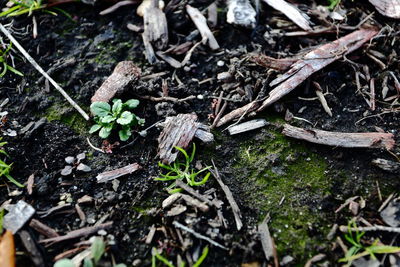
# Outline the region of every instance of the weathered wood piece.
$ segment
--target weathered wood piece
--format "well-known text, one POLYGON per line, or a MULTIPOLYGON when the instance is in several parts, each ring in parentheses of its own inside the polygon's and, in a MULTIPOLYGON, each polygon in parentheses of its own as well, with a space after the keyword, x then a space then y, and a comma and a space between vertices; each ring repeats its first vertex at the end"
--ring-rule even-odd
POLYGON ((124 175, 130 174, 142 168, 141 167, 139 164, 135 163, 133 163, 121 168, 109 171, 104 172, 99 174, 96 178, 98 183, 104 183, 115 179, 124 175))
POLYGON ((32 219, 29 224, 29 226, 37 231, 43 235, 47 237, 56 237, 60 235, 52 228, 35 219, 32 219))
POLYGON ((262 0, 266 3, 275 9, 283 13, 284 14, 297 25, 301 28, 306 31, 311 31, 312 29, 310 25, 309 17, 304 13, 299 10, 298 8, 291 4, 283 0, 262 0))
POLYGON ((241 26, 247 28, 254 28, 256 25, 256 12, 251 4, 249 0, 229 0, 228 4, 227 21, 229 23, 235 25, 241 26))
POLYGON ((285 124, 282 133, 286 136, 307 141, 314 143, 338 147, 357 148, 384 148, 389 150, 393 149, 395 144, 394 135, 390 133, 371 132, 361 133, 348 133, 332 132, 314 129, 304 129, 285 124))
POLYGON ((297 87, 312 74, 320 70, 335 61, 361 47, 364 43, 368 41, 376 35, 378 31, 374 29, 361 29, 332 42, 321 46, 305 55, 302 59, 293 64, 287 72, 274 80, 270 84, 271 87, 280 84, 269 93, 269 97, 264 101, 258 111, 262 110, 274 103, 297 87))
POLYGON ((176 158, 179 152, 173 152, 175 146, 182 147, 180 148, 186 149, 192 140, 195 136, 202 140, 207 142, 211 142, 214 140, 212 134, 205 130, 204 125, 197 122, 197 115, 193 114, 179 114, 174 117, 168 117, 165 122, 163 131, 161 133, 158 139, 159 144, 157 157, 158 156, 164 164, 168 164, 172 163, 176 158))
POLYGON ((39 241, 39 243, 57 243, 62 241, 69 240, 89 235, 93 234, 99 231, 100 230, 109 228, 112 226, 113 222, 108 222, 103 224, 87 227, 76 230, 70 232, 65 235, 46 239, 39 241))
POLYGON ((146 35, 148 41, 153 44, 157 49, 161 50, 165 48, 168 44, 168 26, 165 14, 158 6, 160 1, 156 0, 151 0, 151 6, 145 9, 143 18, 144 20, 144 35, 146 35))
POLYGON ((379 158, 377 159, 372 160, 372 164, 386 171, 394 173, 400 173, 400 163, 384 159, 379 158))
POLYGON ((232 135, 233 135, 249 131, 263 127, 269 124, 265 119, 257 119, 253 120, 236 125, 229 128, 228 129, 229 134, 232 135))
POLYGON ((400 0, 369 0, 370 3, 373 4, 378 11, 380 13, 385 16, 398 19, 400 18, 400 0))
POLYGON ((213 50, 219 49, 220 47, 218 43, 213 34, 209 28, 207 24, 207 20, 197 8, 194 8, 189 5, 186 5, 186 10, 192 20, 199 31, 202 37, 202 40, 203 44, 206 44, 208 40, 208 43, 209 47, 213 50))
POLYGON ((115 96, 121 93, 132 83, 136 81, 140 78, 141 72, 140 68, 139 68, 131 61, 123 61, 118 63, 113 72, 103 83, 100 88, 96 91, 94 95, 91 99, 91 102, 108 102, 115 96))
POLYGON ((250 61, 254 62, 257 64, 266 68, 269 68, 281 71, 285 71, 287 70, 295 63, 300 59, 296 58, 289 58, 277 59, 261 54, 259 55, 253 55, 250 57, 250 61))
MULTIPOLYGON (((46 266, 41 250, 39 249, 37 244, 35 241, 34 237, 26 230, 22 230, 18 232, 18 234, 22 243, 35 266, 46 266)), ((5 264, 0 266, 5 267, 5 264)))

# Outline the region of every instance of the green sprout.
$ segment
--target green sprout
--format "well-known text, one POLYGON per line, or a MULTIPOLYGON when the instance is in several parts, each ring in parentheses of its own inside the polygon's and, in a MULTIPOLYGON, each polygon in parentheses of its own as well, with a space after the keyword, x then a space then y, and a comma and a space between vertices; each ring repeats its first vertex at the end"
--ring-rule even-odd
MULTIPOLYGON (((158 166, 169 171, 165 174, 160 174, 161 177, 154 178, 159 181, 184 180, 190 186, 199 186, 205 184, 209 178, 211 173, 207 172, 205 176, 199 181, 197 181, 198 175, 206 171, 212 167, 208 166, 199 171, 195 171, 191 166, 193 160, 195 155, 196 147, 193 142, 193 148, 190 157, 185 150, 179 147, 174 147, 184 155, 185 161, 181 162, 177 160, 171 165, 166 165, 160 162, 159 161, 158 166)), ((167 189, 170 193, 174 193, 182 190, 178 188, 175 188, 176 184, 174 181, 167 189)))
MULTIPOLYGON (((165 257, 161 255, 156 248, 153 248, 152 251, 152 263, 151 267, 157 267, 157 261, 161 262, 164 265, 168 267, 174 267, 176 266, 172 263, 165 257)), ((206 258, 209 252, 209 249, 207 245, 206 247, 204 247, 201 255, 198 259, 192 266, 195 267, 200 267, 203 262, 206 258)), ((183 267, 186 265, 185 262, 181 262, 183 263, 176 267, 183 267)))
POLYGON ((14 68, 7 64, 8 53, 11 49, 12 48, 12 44, 10 41, 10 43, 5 50, 0 49, 0 64, 2 64, 2 69, 0 75, 0 77, 2 77, 6 74, 8 70, 20 76, 23 76, 23 74, 14 68))
POLYGON ((328 0, 329 4, 328 8, 331 10, 333 10, 340 4, 341 0, 328 0))
POLYGON ((3 224, 4 210, 2 207, 0 210, 0 236, 3 232, 3 224))
MULTIPOLYGON (((12 164, 8 164, 4 162, 4 161, 0 159, 0 177, 5 176, 9 181, 17 186, 21 188, 25 186, 21 184, 16 180, 9 174, 10 170, 11 170, 12 164)), ((8 156, 4 149, 2 149, 5 144, 6 146, 7 142, 0 142, 0 155, 1 154, 8 156)), ((0 141, 2 140, 1 136, 0 138, 0 141)))
POLYGON ((366 246, 362 244, 361 240, 365 233, 358 230, 357 226, 354 220, 351 220, 348 225, 348 233, 345 234, 345 238, 352 246, 347 252, 344 258, 340 259, 339 262, 347 263, 349 267, 353 261, 362 257, 370 255, 371 259, 376 259, 375 254, 381 254, 396 253, 400 252, 400 247, 391 246, 383 245, 377 245, 380 243, 380 239, 375 240, 370 246, 366 246))
POLYGON ((104 139, 108 137, 114 129, 118 130, 119 137, 121 141, 127 141, 130 137, 132 133, 131 129, 133 126, 140 125, 140 126, 144 125, 145 120, 138 117, 134 114, 127 110, 136 108, 139 104, 139 100, 133 99, 128 100, 124 103, 119 99, 115 99, 114 98, 112 108, 108 103, 104 102, 96 102, 92 103, 90 107, 91 111, 94 115, 94 120, 96 124, 92 126, 88 133, 92 133, 99 131, 99 136, 104 139))
MULTIPOLYGON (((45 3, 41 0, 11 0, 9 1, 13 3, 13 6, 4 11, 0 13, 0 17, 4 17, 4 16, 8 17, 17 16, 25 14, 28 14, 28 16, 31 16, 34 11, 42 10, 42 11, 47 13, 53 15, 57 16, 57 13, 51 10, 45 9, 51 6, 50 5, 46 3, 45 3)), ((71 1, 62 1, 59 3, 52 3, 52 10, 53 9, 63 14, 67 17, 71 19, 71 17, 68 13, 61 9, 53 6, 55 5, 68 2, 73 2, 71 1)))

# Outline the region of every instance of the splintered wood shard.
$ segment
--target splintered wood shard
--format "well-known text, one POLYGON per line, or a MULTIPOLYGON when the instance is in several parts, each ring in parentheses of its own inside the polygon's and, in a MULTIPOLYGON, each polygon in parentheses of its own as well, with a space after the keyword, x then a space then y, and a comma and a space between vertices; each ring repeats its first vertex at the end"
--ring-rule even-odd
POLYGON ((400 173, 400 163, 384 159, 379 158, 377 159, 372 160, 372 164, 386 171, 394 173, 400 173))
POLYGON ((266 3, 275 9, 283 13, 284 14, 297 25, 301 28, 306 31, 311 31, 312 29, 310 25, 309 17, 304 13, 299 10, 298 8, 291 4, 283 0, 264 0, 265 4, 266 3))
POLYGON ((164 164, 168 164, 172 163, 176 158, 179 152, 172 152, 176 149, 173 148, 176 146, 186 149, 194 137, 196 132, 200 126, 196 123, 197 119, 197 115, 193 114, 179 114, 175 117, 172 117, 168 120, 166 125, 160 135, 158 139, 159 144, 157 157, 158 156, 164 164))
POLYGON ((158 0, 151 0, 151 6, 145 9, 143 18, 144 20, 144 35, 146 35, 148 41, 153 44, 158 49, 164 49, 168 44, 168 26, 165 14, 158 6, 158 0))
POLYGON ((213 50, 219 49, 219 45, 213 34, 209 28, 207 24, 207 20, 197 8, 194 8, 189 5, 186 5, 186 10, 192 20, 196 26, 200 33, 202 37, 202 40, 203 44, 206 44, 208 40, 209 47, 213 50))
POLYGON ((118 63, 113 72, 103 83, 100 88, 96 91, 94 95, 91 99, 91 102, 109 102, 113 97, 122 92, 127 88, 127 86, 136 81, 140 78, 141 72, 140 68, 135 65, 132 61, 123 61, 118 63))
POLYGON ((130 174, 142 168, 141 167, 139 164, 135 163, 133 163, 121 168, 109 171, 104 172, 99 174, 96 178, 98 183, 104 183, 122 176, 128 174, 130 174))
POLYGON ((385 16, 398 19, 400 18, 400 0, 369 0, 370 3, 373 4, 378 11, 380 13, 385 16))
POLYGON ((286 136, 307 141, 314 143, 338 147, 357 148, 384 148, 388 150, 392 150, 395 144, 394 135, 390 133, 371 132, 361 133, 350 133, 332 132, 314 129, 304 129, 285 124, 282 133, 286 136))
POLYGON ((318 71, 347 54, 352 52, 360 47, 376 35, 378 31, 374 29, 361 29, 345 36, 333 42, 323 45, 307 54, 300 60, 293 64, 287 72, 274 80, 270 84, 270 86, 280 85, 275 88, 270 92, 268 97, 262 104, 258 111, 262 110, 274 103, 297 87, 312 74, 318 71))

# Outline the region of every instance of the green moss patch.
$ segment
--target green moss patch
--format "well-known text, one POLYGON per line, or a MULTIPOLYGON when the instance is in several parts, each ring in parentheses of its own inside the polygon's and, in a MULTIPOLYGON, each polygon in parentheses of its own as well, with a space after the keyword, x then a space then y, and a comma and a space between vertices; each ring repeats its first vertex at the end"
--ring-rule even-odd
POLYGON ((269 222, 271 233, 274 237, 280 256, 289 255, 293 256, 297 262, 303 262, 313 255, 317 247, 326 242, 325 237, 328 230, 329 223, 320 210, 322 201, 329 193, 331 186, 331 179, 326 173, 327 165, 324 159, 311 152, 300 142, 287 138, 277 131, 267 130, 241 145, 238 152, 238 160, 234 166, 236 179, 242 179, 238 182, 245 187, 243 203, 259 211, 259 220, 263 219, 268 212, 272 220, 269 222))
POLYGON ((69 106, 66 106, 62 104, 54 104, 46 110, 45 116, 49 122, 54 121, 58 121, 64 124, 72 129, 72 130, 81 135, 88 135, 88 130, 90 127, 89 122, 86 121, 79 113, 69 106))

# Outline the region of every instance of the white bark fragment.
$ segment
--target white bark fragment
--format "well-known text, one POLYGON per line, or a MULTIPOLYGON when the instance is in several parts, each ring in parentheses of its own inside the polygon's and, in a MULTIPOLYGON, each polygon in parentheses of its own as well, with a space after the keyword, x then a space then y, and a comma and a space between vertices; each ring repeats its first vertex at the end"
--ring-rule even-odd
POLYGON ((230 0, 228 4, 227 21, 228 23, 248 28, 254 28, 256 25, 256 12, 252 6, 249 0, 230 0))

